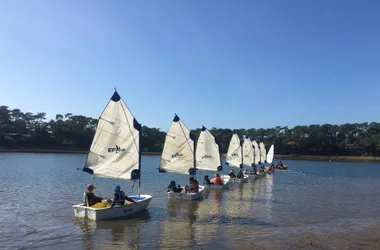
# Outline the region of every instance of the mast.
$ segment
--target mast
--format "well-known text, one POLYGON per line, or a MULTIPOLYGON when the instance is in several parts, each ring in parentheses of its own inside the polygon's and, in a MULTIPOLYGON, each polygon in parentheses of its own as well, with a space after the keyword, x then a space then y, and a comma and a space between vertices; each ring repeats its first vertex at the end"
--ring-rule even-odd
POLYGON ((139 173, 138 188, 138 195, 140 198, 141 186, 141 140, 142 134, 140 130, 139 132, 139 155, 138 159, 139 169, 139 173))
MULTIPOLYGON (((243 162, 244 157, 243 144, 241 144, 240 138, 239 141, 241 145, 241 160, 240 169, 243 169, 244 167, 244 163, 243 165, 244 160, 243 162)), ((244 140, 243 141, 244 143, 244 140)))
MULTIPOLYGON (((196 176, 196 143, 194 138, 193 143, 193 149, 194 147, 193 154, 193 162, 194 174, 193 176, 195 180, 196 176)), ((190 133, 190 138, 192 135, 190 131, 190 133)))

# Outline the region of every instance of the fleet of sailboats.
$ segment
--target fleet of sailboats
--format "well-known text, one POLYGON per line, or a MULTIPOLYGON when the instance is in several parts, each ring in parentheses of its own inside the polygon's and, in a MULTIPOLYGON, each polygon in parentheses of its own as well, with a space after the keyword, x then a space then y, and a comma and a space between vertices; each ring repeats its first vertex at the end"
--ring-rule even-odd
MULTIPOLYGON (((85 217, 96 221, 110 219, 132 215, 145 209, 149 206, 152 196, 147 194, 141 194, 141 127, 116 90, 100 116, 94 138, 84 166, 81 170, 99 178, 110 178, 122 180, 129 180, 138 182, 138 190, 137 195, 130 196, 136 203, 127 202, 121 206, 113 207, 106 201, 99 202, 93 206, 89 206, 85 202, 77 205, 73 205, 75 217, 85 217)), ((245 182, 249 179, 246 173, 243 178, 232 178, 228 175, 223 175, 223 166, 218 144, 209 130, 203 126, 196 144, 194 137, 179 117, 176 114, 166 134, 164 146, 160 161, 159 171, 191 176, 196 179, 197 170, 220 172, 224 185, 200 185, 197 193, 187 193, 184 189, 180 192, 168 191, 168 198, 192 200, 202 200, 204 188, 216 188, 221 189, 228 188, 231 181, 245 182)), ((251 141, 250 137, 244 137, 242 144, 236 132, 231 138, 226 157, 226 164, 239 170, 248 169, 267 163, 271 164, 274 156, 274 145, 271 145, 267 155, 264 143, 262 141, 258 144, 255 140, 251 141)), ((254 173, 246 171, 254 176, 265 176, 265 173, 254 173)))

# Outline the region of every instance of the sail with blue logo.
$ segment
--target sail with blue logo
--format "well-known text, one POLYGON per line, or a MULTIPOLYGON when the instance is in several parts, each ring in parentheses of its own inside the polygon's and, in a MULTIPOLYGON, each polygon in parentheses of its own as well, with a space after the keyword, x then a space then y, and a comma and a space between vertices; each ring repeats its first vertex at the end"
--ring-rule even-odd
POLYGON ((251 167, 254 163, 254 149, 252 143, 250 139, 246 137, 244 140, 242 147, 243 155, 243 166, 246 166, 251 167))
POLYGON ((181 174, 189 174, 189 171, 194 171, 194 163, 195 159, 194 150, 194 139, 189 130, 182 121, 176 114, 169 128, 166 135, 163 151, 161 156, 160 165, 160 169, 169 172, 181 174))
POLYGON ((274 145, 272 144, 268 152, 267 157, 266 159, 267 163, 271 164, 273 162, 274 154, 274 145))
POLYGON ((231 166, 240 167, 242 163, 242 152, 240 142, 240 140, 237 134, 233 134, 233 135, 229 144, 229 146, 226 158, 226 163, 231 166))
POLYGON ((266 161, 266 151, 265 146, 263 142, 260 142, 259 146, 260 150, 260 158, 261 164, 264 164, 266 161))
POLYGON ((259 146, 255 140, 253 142, 252 140, 252 144, 254 149, 254 163, 255 165, 259 164, 260 160, 260 151, 259 146))
POLYGON ((219 147, 215 140, 214 136, 203 126, 197 142, 196 153, 196 163, 197 169, 205 170, 218 171, 221 167, 221 162, 220 158, 219 147))
POLYGON ((117 92, 115 92, 100 116, 96 130, 85 165, 84 171, 100 177, 120 179, 139 179, 139 153, 140 145, 139 134, 141 130, 141 126, 136 120, 117 92))

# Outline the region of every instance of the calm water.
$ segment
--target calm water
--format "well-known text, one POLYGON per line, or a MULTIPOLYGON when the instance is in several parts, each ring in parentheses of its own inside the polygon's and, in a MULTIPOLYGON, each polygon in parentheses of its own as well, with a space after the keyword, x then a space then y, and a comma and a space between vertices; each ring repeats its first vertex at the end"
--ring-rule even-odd
MULTIPOLYGON (((168 200, 165 188, 172 179, 183 184, 187 183, 187 176, 158 173, 159 157, 147 156, 142 158, 143 176, 142 193, 152 194, 154 197, 147 211, 139 214, 135 219, 99 222, 73 218, 73 211, 71 205, 81 202, 84 189, 88 183, 94 183, 97 188, 96 193, 104 197, 111 196, 113 187, 119 183, 126 193, 135 193, 138 189, 131 182, 108 179, 93 179, 90 175, 75 169, 82 168, 86 155, 56 154, 0 153, 0 195, 2 202, 0 209, 0 246, 7 248, 40 248, 50 249, 54 247, 59 249, 166 248, 208 248, 217 244, 220 249, 236 248, 242 243, 259 242, 267 242, 284 247, 278 239, 282 237, 289 237, 300 232, 310 232, 317 233, 326 230, 341 230, 358 229, 380 221, 378 197, 380 193, 380 165, 372 163, 352 163, 289 161, 285 162, 291 167, 289 171, 278 171, 261 179, 243 184, 233 183, 228 191, 205 191, 204 201, 182 201, 168 200)), ((198 179, 203 178, 203 172, 198 175, 198 179)))

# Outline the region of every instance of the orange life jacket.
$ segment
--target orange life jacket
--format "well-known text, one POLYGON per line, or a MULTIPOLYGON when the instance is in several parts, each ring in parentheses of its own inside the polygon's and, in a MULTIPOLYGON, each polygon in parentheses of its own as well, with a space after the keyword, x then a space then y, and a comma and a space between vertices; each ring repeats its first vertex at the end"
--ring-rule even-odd
POLYGON ((223 182, 221 178, 220 177, 216 177, 214 180, 214 184, 219 185, 223 185, 223 182))
POLYGON ((193 193, 197 193, 199 190, 199 184, 197 182, 193 182, 190 186, 190 192, 193 193))

